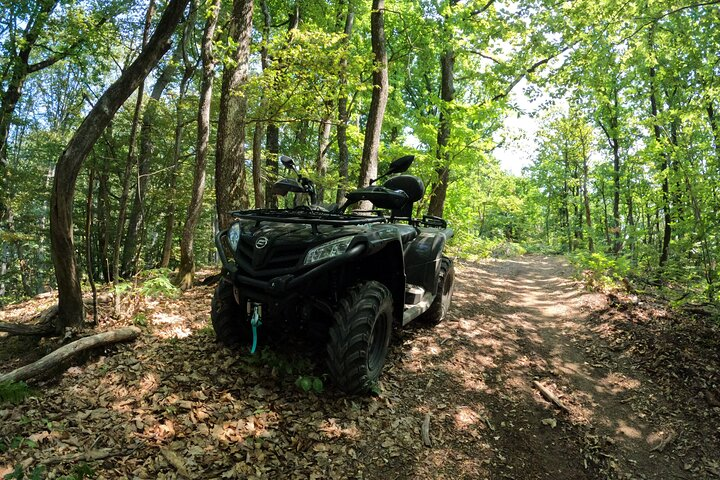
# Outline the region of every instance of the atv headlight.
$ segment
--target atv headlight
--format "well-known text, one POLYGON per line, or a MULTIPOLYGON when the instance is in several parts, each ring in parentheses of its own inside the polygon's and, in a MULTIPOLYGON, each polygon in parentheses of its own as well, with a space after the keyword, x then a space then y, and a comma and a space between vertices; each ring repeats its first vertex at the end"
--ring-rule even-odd
POLYGON ((228 231, 228 242, 233 251, 236 251, 240 236, 240 223, 234 223, 228 231))
POLYGON ((326 260, 344 253, 352 240, 353 236, 348 236, 336 239, 313 248, 309 250, 305 257, 304 264, 307 265, 326 260))

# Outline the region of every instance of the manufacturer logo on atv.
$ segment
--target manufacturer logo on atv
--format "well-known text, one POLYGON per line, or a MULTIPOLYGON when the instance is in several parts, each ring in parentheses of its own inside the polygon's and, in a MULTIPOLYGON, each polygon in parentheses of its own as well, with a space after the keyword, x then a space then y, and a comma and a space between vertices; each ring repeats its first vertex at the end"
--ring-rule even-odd
POLYGON ((258 249, 261 249, 268 245, 268 238, 264 237, 260 237, 260 239, 259 237, 255 243, 255 247, 258 249))

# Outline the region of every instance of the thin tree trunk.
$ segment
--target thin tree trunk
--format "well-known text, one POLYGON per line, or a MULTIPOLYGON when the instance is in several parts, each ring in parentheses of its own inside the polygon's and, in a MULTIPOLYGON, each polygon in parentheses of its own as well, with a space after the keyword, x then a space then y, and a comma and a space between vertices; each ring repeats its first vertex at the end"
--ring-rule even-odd
MULTIPOLYGON (((266 148, 267 152, 266 161, 266 170, 265 199, 267 208, 277 208, 278 204, 277 197, 272 194, 273 183, 278 179, 279 173, 279 164, 278 166, 280 133, 279 126, 270 120, 266 128, 266 148)), ((300 19, 299 5, 296 3, 293 7, 293 9, 289 16, 288 22, 287 39, 288 43, 292 41, 292 32, 298 28, 300 19)), ((262 1, 261 6, 263 15, 264 23, 263 37, 269 39, 271 20, 270 12, 266 1, 262 1)), ((261 54, 262 65, 264 70, 269 67, 270 58, 268 56, 266 49, 261 54)))
POLYGON ((221 230, 226 228, 231 220, 230 211, 237 207, 246 208, 248 204, 246 186, 246 174, 244 166, 247 98, 239 92, 247 81, 253 6, 253 0, 234 0, 229 29, 229 35, 236 47, 231 56, 232 62, 225 65, 223 76, 217 139, 215 176, 216 198, 216 208, 221 230))
MULTIPOLYGON (((176 49, 172 60, 166 65, 154 86, 143 113, 140 131, 140 152, 137 164, 137 178, 131 211, 127 223, 127 230, 122 257, 122 271, 132 274, 137 271, 136 255, 138 236, 144 227, 145 213, 145 200, 149 176, 155 148, 152 135, 152 131, 157 121, 157 112, 159 100, 175 74, 182 49, 182 42, 176 49)), ((187 29, 183 37, 183 42, 188 34, 187 29)), ((192 25, 192 20, 185 24, 192 25)))
MULTIPOLYGON (((174 135, 173 154, 171 161, 171 167, 168 173, 169 178, 168 189, 169 198, 174 199, 176 195, 178 171, 180 166, 180 162, 182 150, 182 141, 184 130, 184 122, 182 118, 182 105, 185 99, 189 82, 194 72, 194 67, 186 63, 186 67, 183 74, 179 88, 179 93, 176 105, 176 122, 174 135)), ((165 214, 166 221, 162 255, 160 267, 167 268, 171 258, 175 223, 176 201, 170 201, 165 214)))
POLYGON ((82 164, 95 143, 120 107, 155 66, 170 46, 170 38, 176 26, 181 19, 188 0, 170 0, 152 36, 137 58, 103 94, 79 127, 58 160, 52 189, 50 216, 51 254, 58 286, 58 314, 55 324, 57 331, 63 331, 66 326, 81 325, 84 320, 84 309, 74 248, 72 215, 75 185, 82 164))
MULTIPOLYGON (((344 199, 346 189, 349 184, 348 180, 349 172, 349 151, 347 137, 347 131, 349 120, 347 86, 347 75, 348 63, 347 54, 343 54, 340 63, 339 80, 338 117, 337 134, 338 152, 339 174, 339 181, 336 201, 339 205, 344 199)), ((354 17, 352 2, 348 0, 347 5, 347 14, 345 18, 344 31, 345 38, 343 42, 346 47, 349 45, 350 36, 352 32, 354 17)))
MULTIPOLYGON (((121 246, 124 234, 131 179, 131 173, 136 161, 135 147, 144 92, 144 77, 138 87, 135 107, 133 115, 128 148, 128 153, 122 180, 122 191, 119 204, 118 220, 113 252, 113 281, 117 282, 122 274, 122 277, 127 273, 121 263, 121 246)), ((143 36, 143 48, 146 46, 151 26, 151 21, 155 11, 155 0, 150 0, 146 15, 143 36)), ((116 297, 116 308, 120 298, 116 297)))
POLYGON ((447 148, 451 134, 451 119, 448 113, 447 108, 454 98, 454 71, 455 53, 452 48, 447 48, 441 56, 441 96, 442 104, 440 109, 437 142, 436 159, 438 166, 436 170, 438 177, 432 186, 428 214, 442 217, 446 197, 449 178, 449 168, 450 158, 447 148))
POLYGON ((92 293, 93 319, 93 324, 97 325, 98 321, 97 308, 97 290, 94 277, 93 264, 92 237, 91 233, 93 213, 92 209, 93 203, 93 192, 95 180, 95 168, 91 166, 89 177, 86 204, 85 235, 85 242, 86 240, 85 251, 88 280, 91 287, 92 293))
MULTIPOLYGON (((109 255, 110 235, 109 219, 110 213, 109 162, 101 162, 101 168, 98 181, 98 206, 97 210, 98 226, 98 247, 99 253, 100 271, 102 275, 103 282, 108 283, 111 281, 110 263, 109 255)), ((113 128, 111 123, 106 130, 110 131, 113 128)), ((112 140, 112 133, 107 136, 112 140)), ((111 147, 109 143, 108 147, 109 151, 111 147)))
MULTIPOLYGON (((664 225, 660 258, 659 259, 659 266, 662 267, 666 264, 669 257, 669 247, 672 233, 670 207, 669 182, 669 157, 666 151, 661 154, 660 172, 662 173, 662 194, 664 225)), ((658 114, 656 86, 655 84, 656 78, 655 68, 651 67, 649 73, 651 85, 650 98, 651 114, 653 118, 653 130, 655 141, 659 143, 662 141, 661 136, 661 129, 658 123, 658 114)))
POLYGON ((257 121, 255 124, 253 135, 252 161, 253 169, 252 176, 253 180, 254 202, 255 208, 264 208, 264 196, 262 168, 262 142, 264 134, 264 130, 262 122, 257 121))
MULTIPOLYGON (((379 146, 383 120, 387 103, 389 86, 388 73, 388 65, 384 25, 384 0, 373 0, 371 18, 371 41, 374 58, 373 87, 371 102, 366 125, 358 184, 359 188, 368 185, 370 180, 377 176, 379 146)), ((367 204, 360 207, 367 208, 367 204)))
POLYGON ((590 253, 594 252, 594 243, 592 226, 592 222, 588 184, 588 156, 587 147, 583 140, 582 153, 581 151, 583 162, 582 169, 582 190, 585 220, 585 224, 587 228, 588 236, 588 249, 590 253))
MULTIPOLYGON (((325 102, 326 113, 320 121, 318 131, 318 152, 316 164, 316 171, 321 178, 324 178, 327 174, 328 162, 327 157, 327 153, 330 143, 330 137, 332 125, 330 121, 332 113, 332 102, 325 102)), ((318 184, 317 191, 317 200, 320 204, 324 202, 325 190, 324 186, 318 184)))

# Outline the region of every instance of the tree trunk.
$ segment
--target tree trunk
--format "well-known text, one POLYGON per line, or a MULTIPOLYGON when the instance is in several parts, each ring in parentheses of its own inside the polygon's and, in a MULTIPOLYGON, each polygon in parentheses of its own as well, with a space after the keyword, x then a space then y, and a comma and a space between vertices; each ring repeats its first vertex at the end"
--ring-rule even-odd
MULTIPOLYGON (((277 198, 272 192, 272 188, 279 175, 279 164, 278 166, 280 132, 277 124, 270 120, 266 128, 266 148, 267 152, 266 161, 266 171, 265 200, 267 208, 278 208, 278 203, 277 198)), ((299 6, 297 3, 293 6, 293 11, 289 14, 287 35, 288 43, 292 38, 292 31, 298 28, 300 19, 299 6)), ((266 1, 262 1, 261 5, 264 21, 263 38, 269 41, 271 22, 270 12, 266 1)), ((262 49, 261 56, 263 70, 268 68, 270 60, 266 49, 262 49)))
MULTIPOLYGON (((126 272, 124 262, 121 264, 121 246, 124 235, 131 178, 131 173, 136 160, 136 139, 144 92, 144 77, 140 83, 138 88, 136 102, 132 120, 128 149, 128 153, 122 180, 122 191, 119 203, 119 208, 113 252, 113 281, 117 282, 121 276, 125 276, 126 272)), ((143 49, 147 43, 151 25, 151 21, 155 11, 155 0, 150 0, 146 15, 143 36, 143 49)), ((115 301, 120 301, 117 297, 115 301)))
MULTIPOLYGON (((347 56, 343 55, 340 62, 339 80, 338 117, 337 134, 338 152, 339 174, 339 183, 336 198, 336 202, 339 204, 343 202, 346 190, 349 185, 348 177, 349 175, 349 151, 347 137, 347 131, 349 120, 347 86, 347 73, 348 63, 347 56)), ((346 47, 349 45, 350 36, 352 32, 354 17, 352 2, 348 0, 347 13, 345 20, 344 29, 345 37, 343 41, 346 47)))
MULTIPOLYGON (((28 76, 35 71, 40 70, 41 64, 30 65, 31 54, 41 33, 45 28, 48 19, 60 0, 42 0, 36 13, 25 26, 26 30, 22 34, 22 38, 16 41, 19 48, 7 66, 7 74, 4 78, 0 78, 0 85, 8 85, 0 96, 0 168, 5 168, 7 161, 7 144, 13 115, 22 93, 22 89, 28 76)), ((0 169, 0 186, 4 187, 5 172, 0 169)), ((2 188, 0 193, 4 194, 6 190, 2 188)), ((4 206, 0 197, 0 207, 4 206)))
MULTIPOLYGON (((381 130, 388 97, 389 82, 388 77, 388 65, 384 26, 384 0, 373 0, 371 18, 371 43, 374 56, 373 89, 371 102, 366 125, 358 185, 360 187, 367 186, 370 180, 377 177, 378 158, 381 130)), ((367 204, 360 207, 367 208, 367 204)))
POLYGON ((193 180, 192 193, 183 230, 180 248, 180 262, 176 282, 182 290, 192 286, 195 268, 194 242, 195 230, 200 217, 201 209, 204 195, 206 171, 210 133, 210 120, 212 93, 216 60, 213 55, 213 45, 220 7, 220 0, 213 0, 209 8, 206 19, 201 47, 202 69, 202 76, 197 118, 196 159, 193 180))
POLYGON ((264 197, 262 163, 262 143, 264 132, 263 123, 259 121, 255 123, 253 134, 252 161, 253 170, 252 173, 253 182, 254 202, 254 208, 264 208, 264 197))
POLYGON ((221 230, 226 228, 232 219, 229 212, 238 207, 245 209, 248 205, 246 186, 246 175, 244 163, 245 153, 244 144, 245 140, 247 99, 240 91, 247 81, 252 23, 253 0, 234 0, 229 29, 229 37, 236 47, 231 60, 225 66, 223 75, 217 138, 215 178, 216 196, 216 208, 221 230))
MULTIPOLYGON (((133 275, 137 270, 137 265, 134 260, 136 257, 137 243, 140 232, 144 227, 145 200, 149 175, 155 148, 152 135, 152 131, 157 121, 157 111, 159 100, 175 74, 182 49, 182 43, 176 49, 172 61, 166 65, 154 86, 143 114, 139 137, 140 137, 140 152, 137 164, 137 179, 131 212, 128 218, 126 234, 122 258, 122 270, 133 275)), ((186 41, 187 32, 186 31, 182 42, 186 41)), ((191 25, 192 21, 186 24, 191 25)))
POLYGON ((431 195, 428 210, 428 214, 442 217, 449 179, 449 170, 450 158, 447 149, 451 133, 451 119, 447 110, 454 97, 454 71, 455 53, 452 48, 447 48, 441 56, 441 96, 442 104, 440 109, 436 156, 438 166, 436 170, 438 178, 431 187, 431 195))
MULTIPOLYGON (((326 102, 325 105, 326 109, 326 113, 320 121, 318 131, 318 154, 316 160, 316 171, 321 178, 324 178, 327 174, 328 163, 327 158, 327 153, 330 143, 330 137, 332 125, 330 120, 333 109, 332 108, 332 102, 326 102)), ((324 202, 325 190, 324 185, 318 185, 317 190, 317 200, 320 204, 324 202)))
MULTIPOLYGON (((661 154, 660 171, 662 175, 662 195, 664 223, 664 227, 661 250, 659 261, 659 266, 662 267, 666 264, 669 257, 669 247, 672 233, 670 207, 669 182, 669 157, 666 151, 661 154)), ((653 133, 656 142, 661 143, 661 128, 658 122, 658 114, 656 84, 656 72, 654 66, 649 69, 650 83, 650 98, 651 114, 653 118, 653 133)))
POLYGON ((613 85, 613 101, 614 108, 611 120, 610 131, 612 138, 611 144, 613 152, 613 218, 614 240, 613 251, 616 255, 620 253, 622 246, 620 210, 620 185, 621 165, 620 152, 619 123, 618 115, 619 105, 617 86, 613 85))
MULTIPOLYGON (((98 244, 100 269, 104 283, 109 283, 111 279, 109 251, 110 241, 110 229, 109 225, 110 209, 110 197, 109 162, 102 162, 98 183, 98 202, 97 217, 99 221, 98 230, 98 244)), ((108 147, 113 157, 115 157, 112 146, 108 140, 108 147)), ((112 129, 112 122, 108 127, 106 133, 112 129)), ((107 138, 112 139, 112 134, 108 134, 107 138)))
POLYGON ((50 218, 51 254, 58 286, 58 314, 55 325, 60 332, 67 326, 81 325, 85 319, 77 265, 74 249, 72 213, 75 187, 78 173, 86 157, 119 108, 155 66, 170 46, 170 38, 176 26, 181 19, 188 0, 170 0, 152 36, 137 58, 104 93, 82 122, 58 160, 52 189, 50 218))
POLYGON ((594 244, 590 203, 588 184, 588 167, 589 153, 587 150, 587 146, 583 139, 582 152, 582 191, 585 219, 585 223, 588 233, 588 249, 590 253, 594 252, 594 244))
POLYGON ((93 204, 93 192, 95 180, 95 168, 91 166, 88 182, 88 187, 86 203, 85 236, 85 252, 88 281, 90 285, 92 292, 93 318, 93 324, 97 325, 98 321, 97 310, 97 292, 94 273, 92 242, 92 234, 91 236, 93 212, 92 210, 93 204))
MULTIPOLYGON (((181 161, 182 145, 182 141, 185 123, 182 117, 182 104, 185 99, 187 91, 188 83, 192 76, 194 69, 187 66, 180 84, 178 98, 176 104, 176 122, 174 134, 173 151, 171 162, 171 166, 168 172, 168 194, 171 199, 176 198, 177 188, 177 179, 181 161)), ((167 268, 171 259, 175 222, 176 202, 171 200, 167 208, 165 220, 166 221, 161 262, 161 268, 167 268)))

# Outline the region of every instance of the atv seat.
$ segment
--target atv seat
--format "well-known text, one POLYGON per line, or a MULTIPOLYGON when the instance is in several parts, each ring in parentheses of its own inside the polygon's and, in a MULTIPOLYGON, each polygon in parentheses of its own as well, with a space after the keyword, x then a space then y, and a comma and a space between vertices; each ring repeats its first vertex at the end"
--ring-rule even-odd
POLYGON ((392 190, 403 190, 408 196, 408 200, 401 208, 393 209, 391 211, 393 217, 412 217, 413 203, 423 198, 425 188, 421 179, 415 176, 409 175, 399 175, 384 182, 383 186, 392 190))

